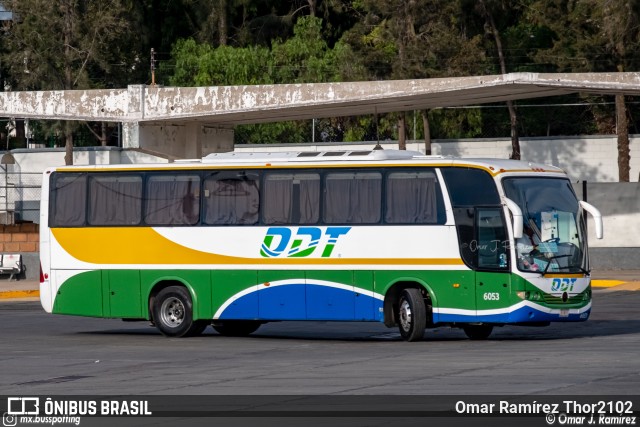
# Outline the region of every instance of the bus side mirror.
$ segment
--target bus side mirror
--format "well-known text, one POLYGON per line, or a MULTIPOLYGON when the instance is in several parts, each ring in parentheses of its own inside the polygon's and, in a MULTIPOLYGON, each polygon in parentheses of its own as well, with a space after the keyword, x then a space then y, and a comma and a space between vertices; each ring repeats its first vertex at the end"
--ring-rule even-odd
POLYGON ((600 212, 597 208, 590 204, 584 201, 579 202, 581 208, 591 214, 594 219, 595 225, 595 231, 597 239, 603 239, 603 223, 602 216, 600 212))
POLYGON ((517 239, 523 237, 523 215, 521 210, 519 206, 515 202, 505 196, 504 199, 505 203, 511 214, 513 218, 513 224, 514 238, 517 239))

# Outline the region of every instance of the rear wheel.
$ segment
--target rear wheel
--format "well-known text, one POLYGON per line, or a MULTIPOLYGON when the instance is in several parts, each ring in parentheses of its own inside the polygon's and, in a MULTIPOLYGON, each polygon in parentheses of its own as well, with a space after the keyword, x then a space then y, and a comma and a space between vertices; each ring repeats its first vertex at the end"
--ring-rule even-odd
POLYGON ((236 321, 231 321, 217 322, 213 323, 213 327, 216 331, 222 335, 227 336, 235 336, 233 337, 247 336, 256 331, 260 327, 262 323, 257 321, 245 321, 240 320, 236 321))
POLYGON ((491 334, 493 329, 493 325, 486 325, 468 325, 463 327, 463 329, 468 338, 472 340, 484 340, 488 338, 491 334))
POLYGON ((208 323, 204 321, 193 321, 193 307, 191 298, 188 291, 184 287, 178 286, 171 286, 161 290, 155 298, 153 303, 152 312, 154 323, 163 335, 171 337, 181 337, 200 334, 206 327, 208 323))
POLYGON ((423 338, 427 320, 427 312, 424 300, 420 290, 413 288, 408 288, 403 291, 399 300, 398 313, 398 319, 400 334, 407 341, 417 341, 423 338))

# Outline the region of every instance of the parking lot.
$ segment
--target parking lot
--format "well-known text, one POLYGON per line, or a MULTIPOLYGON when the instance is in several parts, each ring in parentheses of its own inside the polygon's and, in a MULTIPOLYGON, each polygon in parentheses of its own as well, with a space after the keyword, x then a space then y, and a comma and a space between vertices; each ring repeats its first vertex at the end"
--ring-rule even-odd
POLYGON ((270 394, 369 394, 393 395, 434 394, 636 394, 640 380, 640 309, 640 292, 601 288, 595 290, 591 320, 582 323, 556 324, 544 328, 512 327, 497 328, 488 341, 469 341, 459 329, 443 328, 426 330, 424 342, 408 343, 402 341, 397 331, 376 323, 312 322, 283 322, 264 325, 252 336, 245 338, 222 337, 210 329, 201 337, 184 339, 167 339, 146 323, 52 315, 44 313, 37 301, 0 300, 0 340, 5 343, 0 358, 3 368, 0 384, 0 394, 94 394, 98 389, 101 394, 217 395, 270 394))

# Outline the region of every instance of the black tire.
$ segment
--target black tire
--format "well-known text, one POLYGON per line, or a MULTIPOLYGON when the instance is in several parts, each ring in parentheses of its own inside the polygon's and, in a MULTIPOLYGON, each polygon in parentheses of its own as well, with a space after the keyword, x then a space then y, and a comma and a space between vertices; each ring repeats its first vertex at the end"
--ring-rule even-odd
POLYGON ((193 307, 190 295, 186 288, 179 286, 171 286, 161 290, 155 298, 153 303, 152 312, 154 322, 156 326, 163 335, 170 337, 183 337, 192 335, 199 330, 199 334, 206 328, 206 324, 202 328, 202 323, 193 321, 193 307))
POLYGON ((401 336, 407 341, 413 342, 423 339, 427 321, 427 309, 422 294, 419 289, 411 288, 404 290, 401 295, 398 306, 398 323, 401 336))
POLYGON ((256 331, 260 327, 262 323, 257 321, 246 321, 239 320, 235 321, 229 321, 217 322, 213 323, 213 328, 220 334, 224 336, 238 337, 247 336, 256 331))
POLYGON ((486 340, 491 334, 493 330, 493 325, 488 325, 482 324, 484 325, 468 325, 463 327, 463 329, 468 338, 472 340, 486 340))

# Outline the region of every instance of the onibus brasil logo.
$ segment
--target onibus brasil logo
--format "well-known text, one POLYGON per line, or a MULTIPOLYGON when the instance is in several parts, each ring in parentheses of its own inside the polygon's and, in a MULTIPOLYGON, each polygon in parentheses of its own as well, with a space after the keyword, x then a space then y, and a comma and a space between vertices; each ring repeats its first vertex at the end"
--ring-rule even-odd
POLYGON ((330 257, 335 246, 339 238, 349 232, 352 227, 326 227, 325 229, 317 227, 299 227, 297 230, 284 227, 272 227, 268 229, 261 247, 260 253, 262 257, 307 257, 315 253, 320 253, 320 257, 325 258, 330 257))

